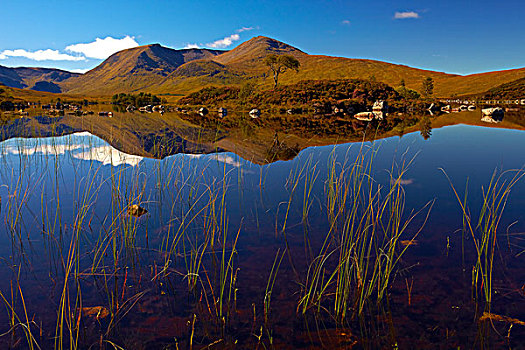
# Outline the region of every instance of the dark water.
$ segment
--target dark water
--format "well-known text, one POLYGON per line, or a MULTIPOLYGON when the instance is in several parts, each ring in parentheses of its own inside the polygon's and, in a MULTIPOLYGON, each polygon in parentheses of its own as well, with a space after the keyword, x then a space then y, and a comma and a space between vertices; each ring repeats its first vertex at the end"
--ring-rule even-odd
MULTIPOLYGON (((468 180, 468 203, 473 219, 477 219, 485 191, 494 175, 501 182, 511 180, 525 164, 523 149, 525 133, 520 131, 458 125, 433 130, 431 138, 425 141, 418 132, 363 144, 349 144, 306 148, 294 159, 261 166, 249 162, 233 153, 177 154, 159 160, 122 153, 89 132, 49 138, 13 138, 1 143, 0 185, 2 228, 0 251, 2 263, 0 287, 6 306, 1 325, 3 347, 27 347, 27 327, 41 348, 59 348, 56 338, 63 339, 65 349, 70 347, 71 338, 78 339, 78 348, 112 348, 114 343, 127 349, 202 348, 212 344, 210 348, 522 348, 525 341, 524 326, 507 321, 478 321, 488 308, 482 295, 473 296, 472 269, 476 258, 473 239, 463 231, 463 213, 451 186, 455 187, 462 201, 468 180), (334 283, 330 286, 319 307, 302 312, 298 306, 314 262, 331 228, 328 197, 331 166, 337 174, 355 162, 359 154, 374 162, 368 173, 384 192, 401 171, 405 171, 400 179, 404 193, 404 219, 419 211, 400 239, 413 241, 395 267, 385 297, 379 303, 373 294, 360 314, 350 302, 348 317, 339 321, 331 308, 334 283), (138 218, 128 215, 128 207, 136 203, 149 212, 138 218)), ((524 293, 525 223, 525 180, 520 180, 512 188, 497 231, 490 309, 491 313, 525 321, 524 293)), ((326 278, 338 259, 326 262, 326 278)), ((398 243, 398 253, 406 246, 398 243)))

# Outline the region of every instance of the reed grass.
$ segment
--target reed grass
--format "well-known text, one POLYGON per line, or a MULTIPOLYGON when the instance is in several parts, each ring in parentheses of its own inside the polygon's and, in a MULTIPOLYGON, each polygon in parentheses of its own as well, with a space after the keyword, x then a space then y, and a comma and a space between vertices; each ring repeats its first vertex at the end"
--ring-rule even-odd
POLYGON ((494 259, 498 246, 498 236, 501 230, 500 226, 505 208, 506 208, 512 189, 525 175, 524 169, 503 171, 503 172, 494 171, 487 185, 481 187, 482 200, 481 207, 477 218, 472 215, 468 200, 467 188, 462 199, 445 170, 441 169, 451 185, 452 190, 460 206, 463 219, 463 235, 469 235, 472 239, 475 250, 475 262, 472 268, 472 290, 473 296, 477 301, 481 296, 487 304, 489 311, 494 292, 493 287, 494 259))
POLYGON ((433 203, 429 203, 420 210, 406 213, 404 208, 405 196, 401 181, 413 159, 402 162, 395 176, 393 170, 389 172, 389 184, 381 185, 374 180, 374 160, 377 149, 373 143, 369 147, 362 143, 355 158, 351 163, 348 155, 340 162, 337 157, 334 149, 329 160, 326 187, 326 208, 329 221, 329 226, 319 253, 310 263, 298 308, 304 314, 310 309, 327 311, 339 322, 343 322, 350 315, 362 314, 367 302, 373 298, 377 303, 383 300, 394 277, 397 265, 409 246, 401 247, 400 238, 407 234, 413 241, 421 231, 422 227, 409 233, 407 229, 417 215, 426 212, 425 223, 433 203), (331 301, 331 305, 326 304, 327 299, 331 301))
POLYGON ((9 301, 0 290, 0 297, 6 307, 9 318, 9 322, 10 328, 8 332, 0 336, 7 335, 7 334, 11 335, 11 344, 15 343, 15 333, 17 328, 21 328, 24 334, 28 348, 29 350, 37 349, 41 349, 33 333, 32 328, 37 328, 38 326, 34 321, 29 319, 26 303, 21 287, 20 280, 21 266, 19 266, 16 275, 16 286, 14 286, 11 280, 10 297, 9 301), (17 296, 19 296, 23 312, 22 317, 16 312, 17 296))

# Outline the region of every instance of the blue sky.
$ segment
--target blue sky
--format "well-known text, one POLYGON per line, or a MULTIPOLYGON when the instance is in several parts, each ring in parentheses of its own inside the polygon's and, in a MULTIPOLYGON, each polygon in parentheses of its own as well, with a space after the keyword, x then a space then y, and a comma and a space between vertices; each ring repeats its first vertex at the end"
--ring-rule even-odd
POLYGON ((263 35, 275 38, 295 46, 310 54, 320 54, 358 58, 369 58, 446 72, 465 74, 525 66, 525 44, 524 27, 525 1, 519 0, 502 1, 422 0, 371 1, 315 0, 291 1, 210 1, 171 1, 161 0, 139 1, 116 1, 0 0, 3 15, 0 29, 0 65, 55 67, 70 70, 84 70, 94 67, 115 50, 137 45, 157 43, 174 48, 191 46, 232 48, 254 36, 263 35))

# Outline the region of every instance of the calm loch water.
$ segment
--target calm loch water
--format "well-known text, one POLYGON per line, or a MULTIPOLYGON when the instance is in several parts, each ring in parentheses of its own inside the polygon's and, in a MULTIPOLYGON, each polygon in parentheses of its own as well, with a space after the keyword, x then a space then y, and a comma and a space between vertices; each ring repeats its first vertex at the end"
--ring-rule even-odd
POLYGON ((21 138, 12 135, 0 144, 0 192, 1 202, 0 289, 5 310, 0 316, 2 348, 54 347, 91 349, 262 348, 523 348, 525 312, 525 179, 518 179, 525 164, 524 131, 457 125, 433 130, 427 141, 418 132, 376 141, 307 148, 292 160, 257 166, 233 153, 176 153, 161 160, 123 153, 92 133, 84 132, 55 137, 21 138), (498 195, 516 178, 507 198, 501 219, 495 209, 497 228, 480 260, 493 260, 489 278, 473 282, 479 239, 478 219, 484 200, 490 203, 491 178, 498 195), (392 213, 396 220, 379 219, 362 226, 362 233, 374 225, 394 227, 397 219, 402 229, 398 238, 371 237, 368 253, 360 256, 350 246, 344 247, 347 230, 369 214, 362 208, 353 219, 349 214, 354 206, 392 213), (356 276, 368 267, 364 280, 348 279, 346 300, 337 292, 343 282, 341 251, 353 252, 347 274, 356 276), (376 284, 365 301, 359 301, 357 290, 384 273, 391 272, 382 296, 376 284), (460 202, 468 206, 476 236, 468 232, 460 202), (136 204, 148 212, 137 218, 130 209, 136 204), (397 201, 385 202, 392 189, 398 192, 397 201), (345 317, 334 305, 343 298, 345 317), (490 281, 491 304, 483 292, 490 281), (365 181, 359 190, 354 186, 357 178, 365 181), (310 303, 303 302, 310 292, 310 303))

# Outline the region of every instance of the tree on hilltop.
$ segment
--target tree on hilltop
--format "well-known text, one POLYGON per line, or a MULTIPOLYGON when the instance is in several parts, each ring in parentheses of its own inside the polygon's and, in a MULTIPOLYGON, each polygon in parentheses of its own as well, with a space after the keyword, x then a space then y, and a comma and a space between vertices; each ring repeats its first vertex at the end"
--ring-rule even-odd
POLYGON ((274 89, 278 83, 279 74, 283 73, 289 69, 293 69, 297 72, 300 66, 300 62, 292 56, 286 55, 281 55, 271 54, 266 56, 264 60, 265 65, 269 67, 273 74, 274 84, 274 89))

